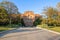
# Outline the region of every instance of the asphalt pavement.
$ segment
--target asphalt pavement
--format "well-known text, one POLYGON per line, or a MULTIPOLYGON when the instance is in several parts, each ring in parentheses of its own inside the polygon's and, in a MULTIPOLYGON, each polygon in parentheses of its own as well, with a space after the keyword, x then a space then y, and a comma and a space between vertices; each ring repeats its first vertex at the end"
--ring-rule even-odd
POLYGON ((14 30, 8 31, 7 31, 3 33, 0 34, 0 40, 60 40, 60 35, 58 34, 53 33, 42 29, 34 28, 19 28, 14 30))

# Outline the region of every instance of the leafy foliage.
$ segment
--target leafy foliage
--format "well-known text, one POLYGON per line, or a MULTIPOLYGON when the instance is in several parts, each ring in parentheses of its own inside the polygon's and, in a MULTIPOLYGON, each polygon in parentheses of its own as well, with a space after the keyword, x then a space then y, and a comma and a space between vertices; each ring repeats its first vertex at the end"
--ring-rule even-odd
POLYGON ((1 7, 0 5, 0 24, 6 23, 8 20, 8 16, 7 12, 2 5, 1 7))
POLYGON ((34 23, 35 26, 40 25, 42 21, 40 18, 37 18, 34 23))
POLYGON ((56 26, 59 22, 59 26, 60 24, 59 19, 60 21, 59 15, 60 17, 58 10, 56 8, 50 7, 48 8, 45 10, 44 9, 46 16, 47 14, 47 20, 46 21, 49 26, 56 26))

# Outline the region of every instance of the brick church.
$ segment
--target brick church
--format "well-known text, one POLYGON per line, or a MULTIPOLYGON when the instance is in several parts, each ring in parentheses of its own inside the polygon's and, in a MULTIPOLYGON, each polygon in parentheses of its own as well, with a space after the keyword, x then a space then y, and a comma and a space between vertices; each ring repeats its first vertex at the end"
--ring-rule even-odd
POLYGON ((35 26, 33 24, 36 19, 40 17, 42 17, 38 14, 34 14, 34 12, 32 11, 28 11, 24 12, 24 14, 21 14, 21 16, 24 22, 25 26, 35 26))

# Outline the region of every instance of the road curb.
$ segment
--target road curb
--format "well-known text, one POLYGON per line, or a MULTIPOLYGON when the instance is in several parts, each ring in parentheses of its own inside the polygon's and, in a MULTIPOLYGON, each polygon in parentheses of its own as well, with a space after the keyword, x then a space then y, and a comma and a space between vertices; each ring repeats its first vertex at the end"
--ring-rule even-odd
POLYGON ((0 34, 10 31, 15 30, 17 29, 15 28, 11 30, 8 30, 0 32, 0 34))
MULTIPOLYGON (((2 31, 2 32, 0 32, 0 34, 10 31, 18 29, 18 28, 14 28, 11 30, 2 31)), ((24 28, 24 27, 19 27, 19 28, 24 28)), ((26 28, 26 27, 25 28, 26 28)))
POLYGON ((53 33, 58 34, 60 35, 60 33, 55 31, 49 30, 44 28, 38 27, 36 27, 36 28, 45 30, 53 33))

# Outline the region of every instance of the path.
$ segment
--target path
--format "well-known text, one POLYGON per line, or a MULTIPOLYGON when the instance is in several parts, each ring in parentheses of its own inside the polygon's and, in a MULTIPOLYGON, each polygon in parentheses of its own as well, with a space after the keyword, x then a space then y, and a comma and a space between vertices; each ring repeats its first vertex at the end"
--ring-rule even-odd
POLYGON ((6 33, 0 34, 0 40, 60 40, 60 35, 49 32, 42 29, 32 28, 20 28, 15 30, 4 32, 6 33))

